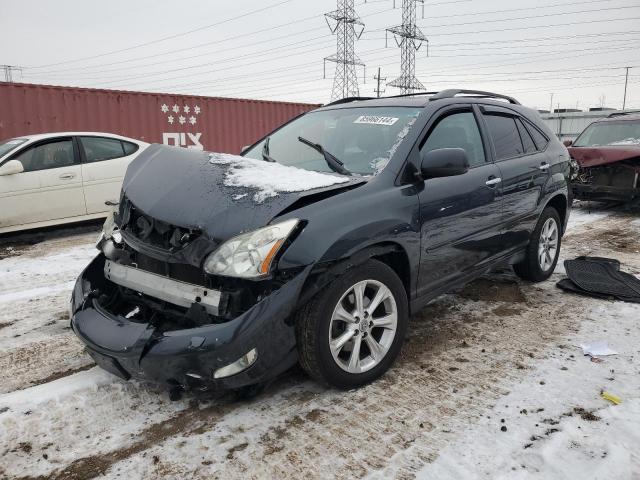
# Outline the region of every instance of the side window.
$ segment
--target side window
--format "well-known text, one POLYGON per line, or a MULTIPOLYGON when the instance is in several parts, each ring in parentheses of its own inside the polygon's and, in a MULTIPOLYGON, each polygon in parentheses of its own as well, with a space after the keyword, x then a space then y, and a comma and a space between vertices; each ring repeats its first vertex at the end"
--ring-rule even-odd
POLYGON ((530 132, 538 150, 541 151, 545 149, 549 141, 549 139, 544 135, 535 127, 527 122, 523 122, 529 132, 530 132))
POLYGON ((425 142, 421 148, 421 152, 427 152, 442 148, 461 148, 465 150, 471 167, 478 166, 485 163, 485 155, 482 140, 474 114, 471 112, 459 112, 447 116, 440 120, 432 130, 425 142))
POLYGON ((525 153, 532 153, 537 151, 536 145, 535 145, 531 136, 520 119, 516 119, 516 122, 520 135, 524 148, 525 153))
POLYGON ((68 167, 74 164, 74 158, 73 143, 71 139, 62 139, 42 144, 29 148, 15 156, 14 159, 21 161, 26 172, 56 168, 68 167))
POLYGON ((124 149, 125 155, 130 155, 134 153, 139 149, 139 145, 130 142, 122 141, 122 144, 124 149))
POLYGON ((518 156, 524 154, 524 149, 516 124, 515 120, 512 116, 491 114, 485 114, 485 119, 488 125, 489 131, 493 141, 496 153, 496 160, 498 161, 518 156))
POLYGON ((100 137, 81 137, 81 143, 84 149, 86 161, 90 163, 105 160, 117 158, 125 156, 125 151, 120 140, 100 137))

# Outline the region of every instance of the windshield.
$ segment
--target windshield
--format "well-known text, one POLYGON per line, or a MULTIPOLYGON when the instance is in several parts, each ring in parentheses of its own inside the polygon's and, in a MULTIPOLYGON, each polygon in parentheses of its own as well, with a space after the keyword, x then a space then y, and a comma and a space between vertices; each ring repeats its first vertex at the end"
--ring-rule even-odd
POLYGON ((2 157, 9 152, 27 141, 27 139, 20 138, 16 139, 11 139, 0 141, 0 157, 2 157))
MULTIPOLYGON (((374 107, 372 108, 349 108, 312 112, 297 119, 270 135, 267 150, 268 158, 284 165, 310 170, 326 172, 334 172, 323 154, 299 139, 299 137, 319 145, 332 156, 343 163, 345 170, 354 174, 365 175, 376 174, 384 168, 422 109, 409 107, 374 107)), ((265 139, 246 152, 244 156, 254 159, 263 160, 265 139)))
POLYGON ((618 122, 603 122, 590 124, 574 143, 573 146, 580 147, 611 146, 626 146, 633 145, 640 146, 640 121, 622 121, 618 122))

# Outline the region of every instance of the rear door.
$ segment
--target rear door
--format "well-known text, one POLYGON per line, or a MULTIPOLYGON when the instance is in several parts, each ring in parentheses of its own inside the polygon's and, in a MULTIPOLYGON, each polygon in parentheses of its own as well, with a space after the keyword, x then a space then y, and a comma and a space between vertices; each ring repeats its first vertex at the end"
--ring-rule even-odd
POLYGON ((0 227, 5 227, 86 215, 86 210, 82 188, 82 176, 77 149, 71 137, 62 137, 39 142, 29 146, 11 156, 7 160, 20 160, 25 170, 21 173, 0 177, 0 227))
POLYGON ((441 112, 435 124, 429 127, 420 149, 423 152, 441 148, 463 148, 467 154, 470 164, 470 170, 463 175, 441 178, 427 179, 418 195, 420 203, 421 242, 421 255, 418 292, 418 297, 463 275, 488 262, 500 252, 500 228, 502 213, 500 171, 491 161, 479 129, 477 113, 469 106, 456 106, 441 112))
POLYGON ((84 193, 88 214, 102 213, 109 209, 104 205, 106 201, 118 202, 123 179, 128 166, 139 150, 138 144, 115 138, 91 136, 78 137, 81 150, 84 193))
POLYGON ((539 214, 538 209, 545 184, 549 177, 549 165, 546 154, 538 149, 528 128, 533 128, 528 122, 511 110, 493 106, 482 106, 481 110, 491 140, 494 159, 500 170, 504 197, 503 212, 503 239, 506 251, 527 244, 531 233, 535 226, 539 214))

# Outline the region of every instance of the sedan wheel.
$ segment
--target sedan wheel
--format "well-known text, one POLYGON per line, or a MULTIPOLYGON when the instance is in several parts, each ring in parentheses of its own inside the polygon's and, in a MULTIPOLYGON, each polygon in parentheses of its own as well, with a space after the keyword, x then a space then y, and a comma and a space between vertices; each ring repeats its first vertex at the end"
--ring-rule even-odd
POLYGON ((333 312, 329 327, 329 339, 330 349, 334 360, 340 368, 350 373, 356 374, 366 372, 380 363, 384 358, 390 349, 396 334, 397 326, 397 306, 395 298, 389 288, 379 281, 369 279, 361 281, 352 286, 342 295, 333 312))

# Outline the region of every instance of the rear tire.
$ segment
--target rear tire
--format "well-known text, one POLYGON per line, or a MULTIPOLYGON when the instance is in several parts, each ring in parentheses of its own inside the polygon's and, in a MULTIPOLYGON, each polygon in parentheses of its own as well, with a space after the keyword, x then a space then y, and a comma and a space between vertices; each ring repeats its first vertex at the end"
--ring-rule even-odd
POLYGON ((296 332, 300 364, 307 373, 318 382, 342 389, 351 389, 370 383, 385 373, 393 363, 401 348, 405 335, 408 316, 408 305, 406 292, 401 281, 393 270, 384 263, 373 259, 351 269, 337 279, 299 310, 296 316, 296 332))
POLYGON ((559 215, 556 209, 552 207, 547 207, 543 211, 533 232, 528 246, 527 246, 525 259, 520 263, 514 265, 514 271, 520 277, 526 280, 534 282, 540 282, 548 279, 552 274, 557 264, 561 247, 561 224, 559 215))

